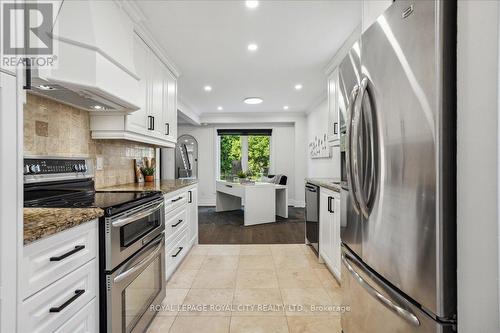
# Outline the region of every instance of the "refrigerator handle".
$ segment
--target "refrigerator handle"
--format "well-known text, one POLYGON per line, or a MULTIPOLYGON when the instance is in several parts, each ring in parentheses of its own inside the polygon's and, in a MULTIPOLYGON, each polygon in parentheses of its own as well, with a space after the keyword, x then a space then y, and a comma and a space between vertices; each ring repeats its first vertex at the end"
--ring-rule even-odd
MULTIPOLYGON (((367 168, 366 163, 361 163, 360 157, 356 146, 353 151, 354 168, 353 166, 354 181, 357 191, 355 191, 361 212, 365 218, 368 218, 370 211, 369 206, 375 185, 375 156, 376 152, 374 130, 373 115, 370 109, 366 116, 368 122, 369 130, 368 137, 370 141, 369 145, 370 165, 368 185, 368 193, 363 193, 363 190, 360 178, 360 167, 367 168)), ((363 100, 367 92, 368 80, 365 76, 361 82, 359 92, 354 107, 354 124, 353 137, 355 140, 359 138, 363 107, 363 100)))
POLYGON ((420 322, 416 315, 412 313, 412 312, 393 302, 386 297, 369 284, 360 274, 356 272, 348 260, 352 260, 350 256, 343 253, 341 257, 343 262, 345 266, 349 272, 362 287, 374 298, 379 302, 383 304, 386 308, 393 312, 406 321, 412 325, 417 327, 420 326, 420 322))
POLYGON ((355 191, 354 187, 355 187, 352 175, 352 168, 351 163, 352 161, 350 152, 352 143, 351 140, 352 132, 351 134, 352 124, 352 118, 353 106, 357 98, 359 89, 358 85, 355 85, 351 93, 350 97, 350 101, 346 111, 347 115, 346 130, 346 138, 347 136, 346 145, 346 169, 347 179, 349 184, 348 188, 349 194, 352 198, 352 207, 358 215, 360 212, 358 205, 356 201, 355 191))

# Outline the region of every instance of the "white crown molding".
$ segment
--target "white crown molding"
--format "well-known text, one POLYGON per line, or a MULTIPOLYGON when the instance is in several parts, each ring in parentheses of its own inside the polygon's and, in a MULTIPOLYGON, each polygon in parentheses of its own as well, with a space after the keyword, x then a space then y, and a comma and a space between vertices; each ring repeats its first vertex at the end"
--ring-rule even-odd
POLYGON ((326 66, 324 72, 328 75, 338 66, 349 51, 353 44, 360 38, 361 34, 361 25, 358 25, 353 31, 331 59, 326 66))
POLYGON ((169 59, 166 52, 156 40, 147 26, 147 19, 145 15, 139 7, 136 0, 121 0, 123 10, 126 12, 134 23, 134 30, 144 41, 151 49, 169 69, 177 78, 182 75, 180 71, 173 61, 169 59))

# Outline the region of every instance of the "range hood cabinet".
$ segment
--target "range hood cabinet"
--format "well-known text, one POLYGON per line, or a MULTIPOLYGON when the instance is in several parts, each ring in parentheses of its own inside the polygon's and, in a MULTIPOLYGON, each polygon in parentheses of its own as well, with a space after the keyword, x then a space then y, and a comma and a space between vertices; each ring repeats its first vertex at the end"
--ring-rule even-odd
POLYGON ((135 72, 133 47, 134 25, 126 13, 118 5, 115 1, 77 1, 63 1, 55 22, 53 32, 54 52, 57 57, 56 65, 52 68, 33 69, 33 92, 85 110, 97 112, 118 111, 129 113, 139 109, 140 93, 139 83, 140 79, 135 72))

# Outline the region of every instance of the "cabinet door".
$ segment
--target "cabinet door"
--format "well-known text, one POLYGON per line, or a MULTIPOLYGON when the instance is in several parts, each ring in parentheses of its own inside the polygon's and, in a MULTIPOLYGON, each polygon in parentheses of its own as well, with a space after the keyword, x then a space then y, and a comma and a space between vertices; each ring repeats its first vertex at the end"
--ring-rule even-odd
POLYGON ((340 228, 341 208, 340 199, 339 195, 335 194, 332 204, 334 213, 333 219, 332 232, 333 237, 332 246, 332 256, 333 272, 337 277, 340 282, 341 275, 341 249, 340 228))
POLYGON ((134 37, 134 60, 137 74, 140 78, 139 86, 140 90, 139 97, 139 105, 140 109, 126 116, 126 130, 142 134, 147 134, 148 130, 148 112, 150 100, 149 96, 150 90, 150 70, 149 66, 150 50, 143 40, 136 34, 134 37))
POLYGON ((164 115, 164 136, 168 141, 176 142, 177 138, 177 81, 175 77, 169 70, 165 68, 164 87, 164 98, 165 102, 164 115))
POLYGON ((327 89, 328 93, 328 140, 331 145, 338 145, 340 141, 340 136, 339 134, 340 130, 339 117, 338 96, 338 68, 336 68, 328 78, 328 85, 327 89))
POLYGON ((164 91, 164 80, 166 69, 165 67, 158 57, 152 53, 150 64, 151 76, 151 107, 148 116, 148 130, 150 135, 164 139, 164 110, 165 106, 164 91))
POLYGON ((320 212, 319 235, 319 254, 327 264, 327 265, 331 265, 331 246, 332 238, 331 217, 328 208, 329 193, 322 188, 320 191, 320 212))
POLYGON ((194 244, 198 244, 198 197, 197 193, 198 193, 197 187, 189 190, 190 194, 189 208, 188 214, 189 222, 189 241, 194 244))

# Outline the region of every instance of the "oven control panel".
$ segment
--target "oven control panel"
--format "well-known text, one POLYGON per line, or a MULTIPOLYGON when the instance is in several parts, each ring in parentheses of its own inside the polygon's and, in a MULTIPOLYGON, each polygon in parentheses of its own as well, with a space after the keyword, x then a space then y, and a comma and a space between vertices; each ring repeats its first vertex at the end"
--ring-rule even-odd
POLYGON ((88 168, 87 161, 83 159, 47 159, 25 158, 24 161, 24 168, 23 172, 25 175, 46 174, 79 173, 83 173, 87 172, 88 168))

